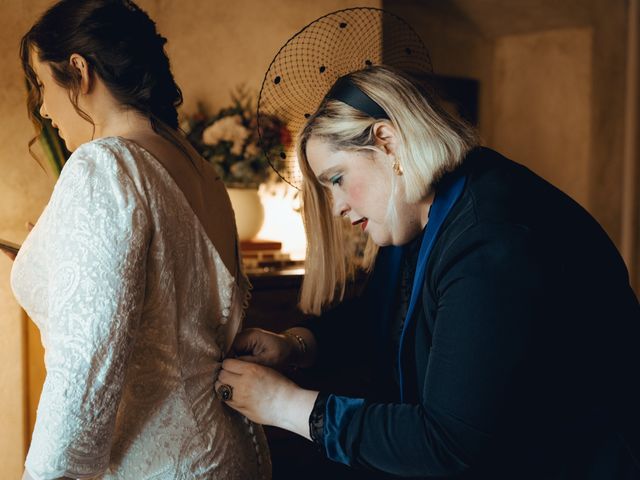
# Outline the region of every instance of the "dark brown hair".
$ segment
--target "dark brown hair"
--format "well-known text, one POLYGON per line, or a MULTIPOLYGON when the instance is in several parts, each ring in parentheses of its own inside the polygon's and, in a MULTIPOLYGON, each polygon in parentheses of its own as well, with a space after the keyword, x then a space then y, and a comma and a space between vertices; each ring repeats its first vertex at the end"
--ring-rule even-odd
POLYGON ((145 12, 129 0, 61 0, 48 9, 23 37, 21 42, 20 55, 27 82, 28 93, 27 104, 29 115, 37 128, 43 127, 38 113, 42 100, 37 77, 31 63, 32 52, 37 55, 39 60, 50 65, 55 81, 60 85, 69 89, 70 100, 80 116, 92 124, 92 119, 77 106, 80 89, 80 75, 69 63, 70 56, 75 53, 84 57, 93 73, 99 76, 116 100, 148 117, 153 130, 160 133, 168 128, 174 132, 178 130, 178 119, 177 108, 182 102, 182 94, 173 77, 164 47, 166 39, 158 34, 155 24, 145 12))

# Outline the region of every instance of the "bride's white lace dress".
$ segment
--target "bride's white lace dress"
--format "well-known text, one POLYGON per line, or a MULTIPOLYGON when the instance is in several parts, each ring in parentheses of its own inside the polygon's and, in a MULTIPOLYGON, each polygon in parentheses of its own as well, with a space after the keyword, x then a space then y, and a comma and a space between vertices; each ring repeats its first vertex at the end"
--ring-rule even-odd
POLYGON ((47 374, 38 409, 35 428, 25 467, 36 480, 59 477, 143 480, 148 479, 268 479, 272 475, 268 449, 262 429, 224 405, 212 389, 223 358, 241 324, 250 285, 243 273, 233 278, 177 185, 155 157, 133 142, 116 136, 89 142, 75 151, 66 165, 47 206, 16 259, 12 273, 12 286, 17 299, 41 330, 47 374))

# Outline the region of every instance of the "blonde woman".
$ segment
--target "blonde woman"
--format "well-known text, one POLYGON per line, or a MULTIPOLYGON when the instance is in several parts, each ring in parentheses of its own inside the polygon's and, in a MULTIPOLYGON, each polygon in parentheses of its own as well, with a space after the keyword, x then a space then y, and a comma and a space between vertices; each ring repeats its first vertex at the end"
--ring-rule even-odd
POLYGON ((619 253, 596 221, 573 200, 529 170, 476 143, 473 131, 438 108, 437 103, 404 74, 384 67, 373 67, 342 76, 298 136, 298 156, 303 176, 303 214, 309 245, 300 307, 320 317, 282 334, 247 329, 234 344, 241 357, 225 360, 217 385, 233 393, 226 403, 257 422, 282 427, 314 441, 330 460, 399 477, 497 479, 639 479, 638 453, 640 309, 619 253), (271 368, 291 364, 329 369, 363 364, 375 386, 356 398, 302 389, 271 368), (345 218, 356 228, 362 228, 379 248, 365 294, 351 301, 339 303, 352 265, 342 246, 340 221, 345 218))

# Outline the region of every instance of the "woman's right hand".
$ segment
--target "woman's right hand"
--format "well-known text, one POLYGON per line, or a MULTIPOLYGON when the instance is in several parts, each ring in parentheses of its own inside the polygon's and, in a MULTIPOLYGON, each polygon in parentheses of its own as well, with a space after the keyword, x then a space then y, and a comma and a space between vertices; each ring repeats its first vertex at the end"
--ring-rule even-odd
POLYGON ((296 339, 284 334, 279 334, 258 328, 248 328, 239 333, 236 337, 232 346, 232 351, 234 352, 237 359, 262 365, 282 370, 294 364, 294 360, 298 355, 296 339))

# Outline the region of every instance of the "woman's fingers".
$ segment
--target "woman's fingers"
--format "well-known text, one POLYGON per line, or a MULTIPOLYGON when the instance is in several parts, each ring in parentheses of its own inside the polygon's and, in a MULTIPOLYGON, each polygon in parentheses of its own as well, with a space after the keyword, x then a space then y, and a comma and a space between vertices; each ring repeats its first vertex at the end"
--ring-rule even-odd
POLYGON ((223 369, 219 371, 218 380, 222 382, 223 383, 233 383, 237 382, 240 376, 239 374, 223 369))
POLYGON ((237 335, 231 348, 231 351, 236 358, 241 358, 246 361, 259 364, 270 365, 272 364, 273 349, 270 340, 272 333, 260 329, 253 328, 242 331, 237 335))
POLYGON ((238 411, 253 421, 261 424, 276 425, 281 406, 282 400, 289 397, 288 392, 294 384, 279 373, 270 368, 236 359, 225 359, 214 386, 217 396, 230 407, 238 411))
POLYGON ((260 357, 252 356, 237 356, 236 359, 241 361, 258 364, 263 364, 260 357))
POLYGON ((252 363, 232 358, 226 358, 222 363, 222 368, 221 373, 227 371, 225 372, 233 373, 238 375, 245 374, 251 369, 260 368, 259 366, 254 363, 252 363))
POLYGON ((232 349, 238 354, 247 354, 251 356, 258 354, 261 349, 261 337, 268 332, 261 329, 253 328, 243 330, 243 331, 237 334, 232 345, 232 349))
POLYGON ((290 342, 284 335, 256 328, 250 328, 238 334, 232 346, 232 350, 235 354, 236 358, 241 358, 245 361, 279 369, 286 368, 290 362, 290 358, 292 353, 292 347, 290 342))
POLYGON ((247 367, 256 367, 256 365, 234 359, 227 359, 223 361, 222 368, 218 374, 218 378, 214 385, 215 391, 220 398, 234 408, 239 410, 244 413, 238 401, 245 397, 250 390, 247 385, 252 383, 254 378, 247 367))

